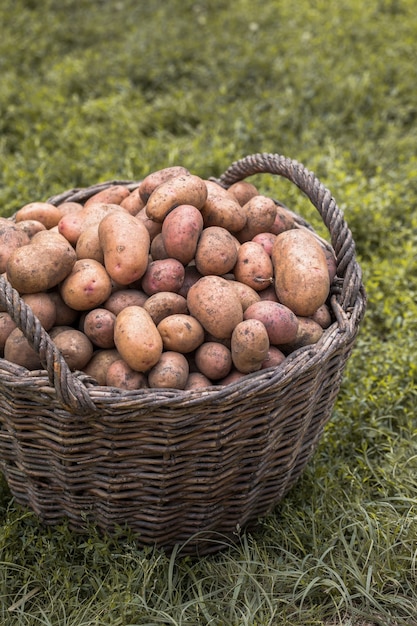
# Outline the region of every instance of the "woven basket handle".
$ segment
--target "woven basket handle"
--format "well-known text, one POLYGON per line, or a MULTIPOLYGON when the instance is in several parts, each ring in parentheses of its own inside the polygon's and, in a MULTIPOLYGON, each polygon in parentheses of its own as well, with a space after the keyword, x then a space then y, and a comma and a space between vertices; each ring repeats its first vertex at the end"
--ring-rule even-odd
POLYGON ((46 370, 51 384, 55 388, 57 396, 64 408, 72 413, 83 415, 90 413, 95 410, 95 406, 89 395, 87 388, 81 380, 75 374, 71 372, 60 352, 31 309, 24 301, 17 292, 4 277, 0 275, 0 305, 10 316, 23 333, 40 358, 42 364, 46 370))
POLYGON ((320 214, 330 234, 332 246, 336 255, 337 275, 344 278, 343 283, 337 296, 338 303, 345 312, 354 305, 359 292, 362 288, 361 272, 355 257, 355 246, 351 232, 329 190, 319 181, 315 175, 298 162, 277 154, 260 153, 245 157, 233 163, 216 181, 226 188, 247 177, 259 173, 268 173, 280 175, 295 184, 300 190, 304 192, 320 214))

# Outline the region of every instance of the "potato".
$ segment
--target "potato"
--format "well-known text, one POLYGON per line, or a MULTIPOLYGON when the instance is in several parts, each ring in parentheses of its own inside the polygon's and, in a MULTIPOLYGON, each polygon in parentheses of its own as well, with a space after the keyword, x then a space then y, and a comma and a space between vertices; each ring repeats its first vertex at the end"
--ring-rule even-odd
POLYGON ((233 331, 231 339, 231 352, 233 363, 238 371, 245 374, 257 371, 262 368, 262 364, 267 357, 270 346, 267 330, 262 322, 256 319, 246 319, 239 323, 233 331))
POLYGON ((163 345, 165 350, 170 350, 182 353, 190 353, 203 343, 204 339, 204 329, 198 320, 187 314, 173 314, 162 319, 157 326, 158 331, 162 337, 163 345))
POLYGON ((122 185, 115 184, 97 192, 85 201, 84 207, 87 207, 98 202, 120 205, 123 200, 127 198, 130 194, 129 190, 126 186, 122 185))
POLYGON ((186 298, 190 287, 202 277, 202 276, 195 266, 196 265, 189 265, 185 267, 184 274, 184 280, 182 285, 178 293, 186 298))
POLYGON ((141 284, 143 290, 146 294, 151 295, 161 291, 179 292, 184 280, 185 272, 184 267, 180 261, 170 258, 165 259, 160 259, 149 263, 145 273, 142 278, 141 284))
POLYGON ((306 230, 293 229, 277 235, 272 252, 272 258, 275 280, 275 290, 279 301, 290 308, 297 315, 307 317, 313 314, 321 305, 325 303, 329 294, 330 283, 328 266, 324 249, 314 234, 306 230))
POLYGON ((224 228, 217 226, 205 227, 199 239, 195 254, 195 264, 198 271, 203 275, 223 275, 228 273, 234 268, 237 258, 238 252, 235 237, 228 231, 224 228))
POLYGON ((261 291, 271 285, 273 281, 273 267, 271 259, 264 249, 261 244, 250 241, 242 244, 238 251, 237 260, 234 269, 235 279, 250 286, 256 291, 261 291))
POLYGON ((61 216, 65 215, 72 212, 77 211, 83 208, 83 205, 80 203, 72 201, 65 201, 60 204, 56 207, 59 209, 61 216))
POLYGON ((297 316, 286 306, 277 302, 267 301, 259 301, 249 306, 244 313, 244 319, 257 319, 263 323, 267 331, 269 339, 271 345, 280 345, 290 343, 295 340, 297 334, 298 324, 297 316))
POLYGON ((46 202, 32 202, 25 205, 16 212, 15 217, 16 222, 19 222, 29 220, 35 220, 42 223, 46 229, 50 229, 57 225, 61 217, 60 210, 53 204, 46 202))
POLYGON ((262 361, 261 369, 266 369, 270 367, 277 367, 285 360, 286 356, 280 349, 275 346, 270 346, 267 356, 263 362, 262 361))
POLYGON ((278 302, 278 299, 276 294, 274 285, 272 284, 265 289, 259 292, 258 293, 260 297, 261 300, 266 300, 274 302, 278 302))
POLYGON ((81 331, 74 329, 65 330, 56 335, 54 339, 54 343, 61 353, 71 371, 78 370, 82 370, 90 360, 93 354, 93 345, 86 335, 81 331))
POLYGON ((0 225, 0 273, 4 273, 6 270, 6 266, 11 254, 17 249, 30 243, 30 236, 11 222, 0 225))
POLYGON ((54 290, 47 293, 53 301, 55 306, 56 317, 55 315, 55 325, 72 325, 77 319, 80 313, 69 307, 63 300, 58 290, 54 290))
POLYGON ((273 225, 270 227, 269 231, 273 234, 277 235, 288 230, 292 229, 296 227, 295 217, 293 213, 281 205, 277 204, 277 210, 273 225))
POLYGON ((84 318, 82 330, 94 345, 100 348, 109 349, 115 347, 114 340, 114 330, 116 315, 107 309, 98 307, 87 312, 84 318))
POLYGON ((100 221, 98 229, 99 240, 104 254, 104 265, 110 277, 121 285, 127 285, 141 278, 147 270, 150 241, 149 233, 143 223, 128 213, 115 211, 108 214, 100 221))
POLYGON ((70 273, 61 284, 60 289, 61 296, 65 303, 71 308, 78 311, 90 310, 103 304, 109 298, 112 288, 111 280, 103 265, 92 259, 81 259, 76 261, 70 273))
POLYGON ((212 382, 205 376, 199 372, 190 372, 184 389, 187 390, 195 390, 205 388, 209 386, 212 386, 212 382))
POLYGON ((77 240, 75 248, 77 259, 93 259, 104 265, 104 253, 100 241, 98 231, 98 223, 89 227, 85 230, 81 232, 77 240))
POLYGON ((269 256, 271 256, 273 247, 276 237, 273 233, 267 232, 262 232, 255 235, 251 240, 262 245, 262 246, 269 256))
POLYGON ((161 233, 162 227, 162 222, 157 222, 151 219, 147 214, 146 210, 146 206, 136 214, 136 218, 142 221, 147 229, 149 233, 151 241, 159 234, 161 233))
POLYGON ((232 233, 242 230, 246 222, 246 214, 243 208, 232 194, 222 187, 213 181, 206 180, 207 193, 207 197, 201 209, 204 222, 204 227, 215 226, 220 226, 232 233))
POLYGON ((241 243, 252 240, 255 236, 263 232, 269 232, 274 222, 277 210, 275 202, 270 198, 263 195, 256 195, 247 202, 243 207, 246 214, 246 222, 244 227, 236 235, 237 238, 241 243))
POLYGON ((149 296, 139 289, 133 289, 125 288, 120 290, 113 292, 103 304, 102 306, 116 315, 123 309, 129 306, 135 305, 138 306, 143 306, 149 296))
POLYGON ((112 363, 122 358, 116 349, 99 349, 93 353, 93 355, 87 365, 82 368, 83 372, 97 381, 99 385, 106 385, 107 372, 112 363))
POLYGON ((203 227, 203 219, 201 213, 195 206, 184 204, 173 209, 165 218, 162 224, 162 229, 161 234, 164 246, 168 256, 177 259, 184 265, 186 265, 193 260, 196 252, 197 246, 203 227))
POLYGON ((50 338, 53 340, 62 332, 69 330, 73 330, 73 327, 68 325, 56 325, 50 329, 48 333, 50 338))
POLYGON ((49 331, 56 322, 56 306, 53 297, 50 293, 42 292, 38 293, 24 294, 21 299, 30 307, 33 313, 39 320, 44 329, 49 331))
POLYGON ((188 380, 189 372, 189 367, 187 359, 183 354, 172 351, 167 351, 162 354, 160 359, 156 365, 151 369, 148 375, 148 379, 149 387, 154 388, 165 388, 184 389, 188 380))
POLYGON ((178 176, 191 174, 184 166, 171 166, 153 172, 147 175, 142 181, 140 185, 139 190, 142 201, 146 204, 151 194, 158 186, 172 178, 178 176))
POLYGON ((18 365, 25 367, 29 370, 33 370, 42 369, 42 367, 39 356, 31 346, 21 330, 17 327, 10 332, 5 342, 4 349, 4 358, 9 361, 18 365))
POLYGON ((179 206, 186 204, 191 205, 199 209, 203 206, 207 196, 207 188, 204 180, 197 176, 189 174, 172 177, 156 187, 149 197, 146 206, 146 214, 152 219, 158 222, 162 222, 170 211, 179 206))
POLYGON ((250 199, 259 194, 257 187, 251 183, 244 181, 238 181, 230 186, 227 191, 234 196, 241 206, 245 205, 250 199))
POLYGON ((62 237, 49 231, 40 231, 32 238, 30 243, 15 250, 9 257, 6 268, 8 278, 13 287, 21 293, 34 293, 46 291, 56 286, 68 276, 76 261, 76 253, 70 244, 62 237))
POLYGON ((159 360, 161 356, 163 348, 162 338, 149 314, 142 307, 136 306, 129 306, 124 309, 117 315, 115 324, 114 337, 116 347, 124 361, 133 369, 140 372, 145 372, 153 367, 159 360))
POLYGON ((12 331, 16 328, 16 324, 11 317, 9 313, 2 311, 0 314, 0 354, 3 354, 5 344, 6 340, 12 331))
POLYGON ((236 325, 243 320, 243 311, 239 296, 229 281, 222 277, 216 276, 204 276, 191 286, 188 292, 187 299, 187 305, 190 313, 200 322, 204 329, 215 337, 221 339, 230 337, 236 325))
POLYGON ((242 308, 244 312, 252 303, 260 301, 261 297, 258 292, 251 287, 239 281, 234 280, 230 280, 230 283, 237 293, 241 302, 242 308))
POLYGON ((33 236, 33 235, 42 230, 46 230, 46 227, 40 222, 36 220, 32 220, 28 219, 29 220, 24 220, 15 224, 15 227, 19 230, 25 232, 30 240, 33 236))
POLYGON ((233 367, 231 371, 225 378, 218 381, 217 380, 217 385, 222 386, 226 386, 235 382, 237 382, 244 378, 246 374, 237 370, 237 369, 233 367))
POLYGON ((311 316, 311 319, 320 325, 324 329, 328 328, 332 322, 332 318, 331 313, 329 307, 325 304, 324 304, 316 310, 311 316))
POLYGON ((133 370, 126 362, 121 359, 119 359, 110 364, 107 370, 106 379, 106 385, 128 390, 133 390, 137 389, 148 388, 147 376, 140 372, 133 370))
POLYGON ((170 256, 167 251, 165 245, 164 239, 161 232, 156 234, 154 238, 152 239, 150 247, 150 252, 151 260, 153 261, 170 258, 170 256))
POLYGON ((77 243, 78 238, 83 231, 94 225, 98 225, 107 214, 115 211, 127 214, 129 213, 119 205, 110 203, 100 202, 95 202, 83 207, 80 211, 75 211, 62 216, 58 224, 58 232, 74 245, 77 243))
POLYGON ((221 343, 217 342, 205 342, 197 348, 194 359, 198 370, 210 380, 218 380, 223 378, 228 375, 231 370, 233 363, 230 349, 221 343))
POLYGON ((132 215, 137 215, 145 206, 144 202, 140 195, 140 184, 136 189, 132 190, 127 197, 126 197, 120 202, 120 206, 124 208, 132 215))
POLYGON ((146 301, 143 305, 144 309, 148 312, 156 325, 163 319, 170 315, 177 314, 188 314, 187 302, 185 297, 173 292, 159 292, 148 297, 146 301))
POLYGON ((304 346, 315 344, 321 337, 324 331, 320 325, 312 319, 306 317, 298 316, 298 327, 297 334, 293 342, 290 343, 283 346, 283 350, 288 352, 304 346))
POLYGON ((336 258, 335 254, 333 250, 327 247, 323 247, 324 253, 325 255, 328 268, 330 284, 332 283, 335 276, 336 276, 337 270, 337 265, 336 258))

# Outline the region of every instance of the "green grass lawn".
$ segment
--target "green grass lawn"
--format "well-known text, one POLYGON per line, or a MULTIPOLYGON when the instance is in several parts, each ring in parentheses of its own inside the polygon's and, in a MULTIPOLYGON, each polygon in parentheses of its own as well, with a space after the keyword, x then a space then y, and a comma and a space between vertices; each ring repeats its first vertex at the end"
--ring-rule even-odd
MULTIPOLYGON (((140 549, 133 537, 105 539, 93 528, 86 535, 73 535, 65 524, 46 529, 33 514, 16 505, 4 481, 0 482, 0 622, 6 626, 188 626, 410 626, 417 624, 417 421, 416 417, 417 243, 417 18, 413 0, 349 0, 343 2, 267 0, 263 2, 212 0, 99 1, 5 0, 0 5, 0 189, 1 215, 9 216, 26 202, 44 199, 66 189, 112 179, 138 179, 153 170, 178 163, 205 177, 222 173, 232 161, 255 152, 276 152, 303 162, 332 192, 352 229, 368 295, 368 309, 330 421, 316 453, 296 487, 252 533, 241 532, 235 543, 215 555, 192 559, 179 549, 169 556, 156 549, 140 549)), ((268 176, 262 182, 265 193, 277 196, 320 230, 319 217, 289 185, 268 176)))

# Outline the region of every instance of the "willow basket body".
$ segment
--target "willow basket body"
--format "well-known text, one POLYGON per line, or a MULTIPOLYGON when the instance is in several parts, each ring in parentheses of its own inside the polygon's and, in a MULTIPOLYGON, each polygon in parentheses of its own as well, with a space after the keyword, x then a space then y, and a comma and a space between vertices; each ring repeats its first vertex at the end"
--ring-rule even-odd
MULTIPOLYGON (((0 467, 17 502, 31 508, 46 524, 55 524, 67 517, 72 528, 82 530, 87 519, 109 533, 117 527, 129 527, 141 544, 172 548, 175 544, 187 542, 188 550, 212 551, 211 534, 232 536, 238 526, 245 527, 269 512, 296 482, 316 448, 339 391, 344 368, 353 347, 366 304, 360 268, 356 260, 352 235, 330 192, 298 162, 273 154, 257 154, 235 162, 217 181, 225 187, 254 174, 264 172, 286 177, 303 191, 317 209, 329 231, 338 264, 329 299, 335 319, 317 344, 295 351, 277 368, 254 373, 228 386, 196 391, 158 390, 123 391, 95 385, 84 375, 70 372, 50 338, 14 289, 0 277, 0 305, 11 315, 40 356, 45 369, 31 372, 0 358, 0 467)), ((84 201, 100 189, 118 183, 133 189, 139 184, 131 181, 114 181, 84 189, 74 189, 48 200, 57 205, 65 200, 84 201)))

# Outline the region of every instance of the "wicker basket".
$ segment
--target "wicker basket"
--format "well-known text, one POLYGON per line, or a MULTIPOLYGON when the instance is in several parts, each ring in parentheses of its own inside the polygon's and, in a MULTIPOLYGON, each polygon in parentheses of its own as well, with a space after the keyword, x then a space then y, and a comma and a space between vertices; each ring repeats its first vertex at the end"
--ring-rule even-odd
MULTIPOLYGON (((67 519, 74 530, 83 530, 88 519, 107 532, 125 526, 135 533, 140 544, 169 548, 186 541, 188 552, 208 553, 220 545, 212 540, 218 533, 231 538, 238 527, 250 527, 278 503, 298 479, 315 450, 334 405, 347 359, 350 355, 367 302, 351 233, 331 194, 310 171, 296 161, 274 154, 256 154, 235 162, 217 181, 225 187, 256 173, 271 173, 287 178, 306 194, 321 216, 330 233, 338 264, 329 299, 335 319, 317 344, 294 351, 280 366, 251 374, 226 387, 211 387, 203 391, 153 390, 125 391, 99 386, 82 373, 72 373, 30 309, 6 280, 0 277, 0 305, 8 311, 40 356, 45 370, 29 371, 0 358, 0 467, 17 502, 30 508, 48 525, 67 519)), ((140 183, 128 181, 114 181, 82 189, 73 189, 48 200, 56 205, 66 200, 82 202, 102 188, 121 183, 133 189, 140 183)))

